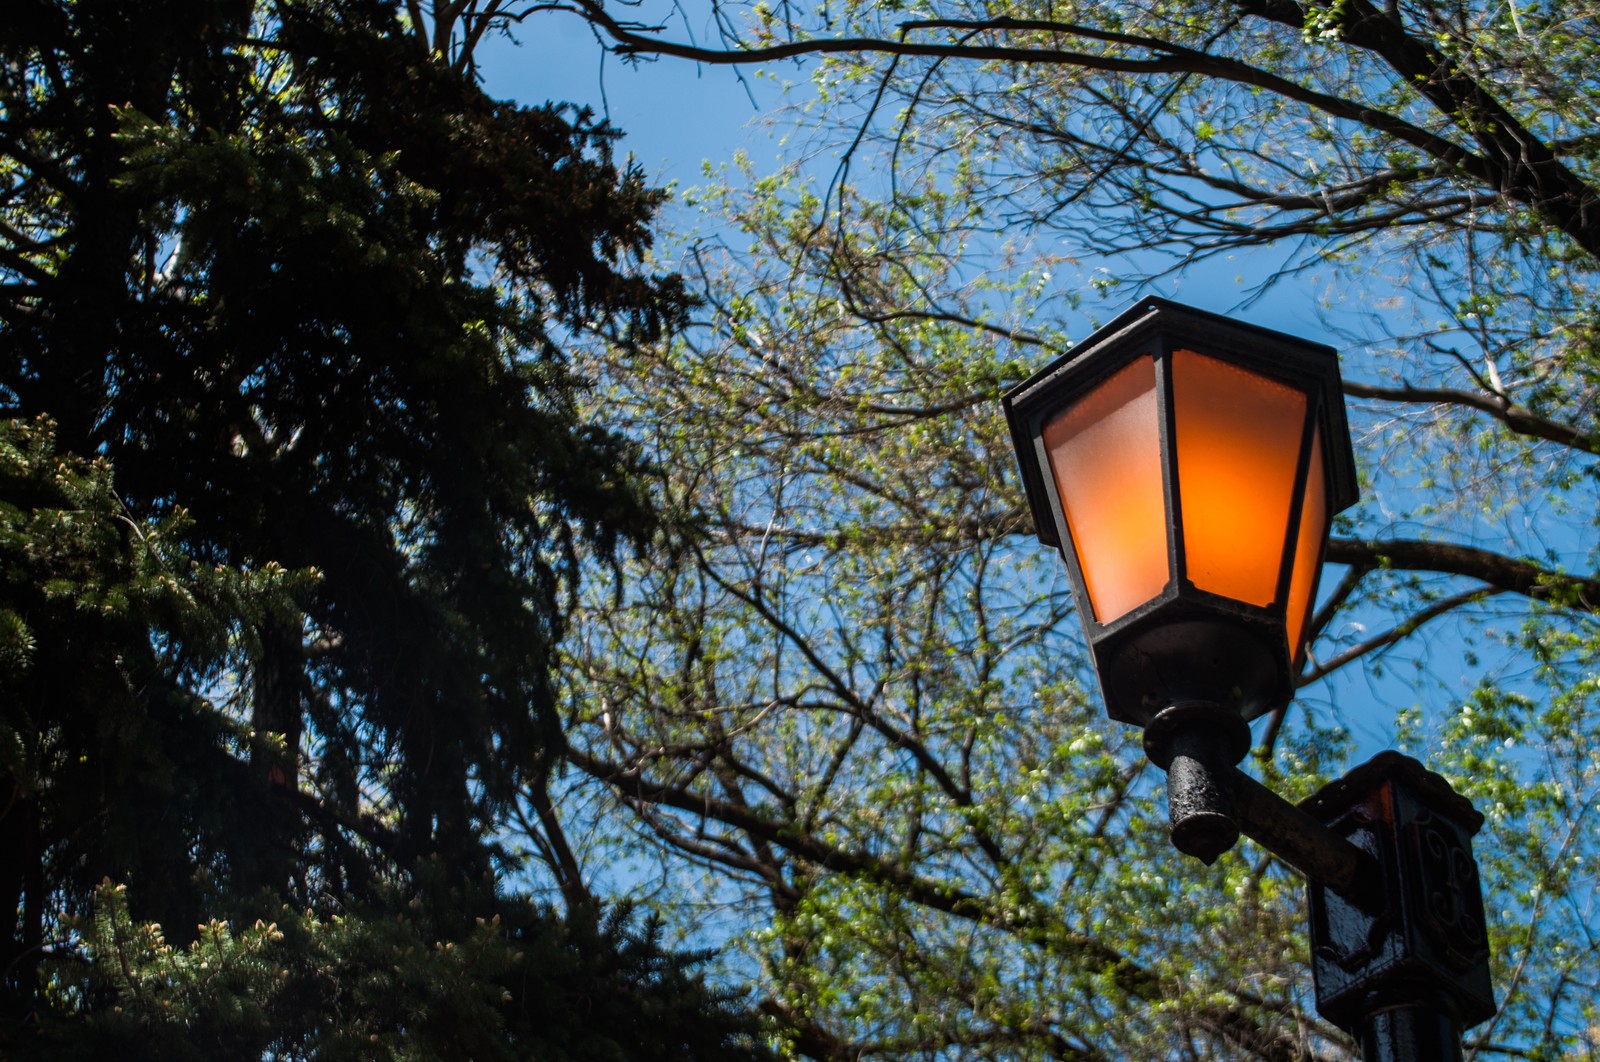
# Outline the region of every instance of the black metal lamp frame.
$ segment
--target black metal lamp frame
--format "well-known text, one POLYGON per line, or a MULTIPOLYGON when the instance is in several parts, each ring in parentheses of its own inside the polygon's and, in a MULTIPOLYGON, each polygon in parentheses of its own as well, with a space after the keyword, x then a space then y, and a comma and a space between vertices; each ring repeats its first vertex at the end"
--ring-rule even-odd
POLYGON ((1286 638, 1285 601, 1314 429, 1320 428, 1330 515, 1350 506, 1359 496, 1335 353, 1331 348, 1154 297, 1140 302, 1006 394, 1003 400, 1039 540, 1062 551, 1079 602, 1088 602, 1086 582, 1042 435, 1050 418, 1137 358, 1155 359, 1169 580, 1161 593, 1109 622, 1099 622, 1091 608, 1079 608, 1111 718, 1146 727, 1158 712, 1186 699, 1224 705, 1245 722, 1291 699, 1295 682, 1286 638), (1308 407, 1293 491, 1294 506, 1278 562, 1281 579, 1272 605, 1260 606, 1205 591, 1189 579, 1176 459, 1172 356, 1185 347, 1283 383, 1306 395, 1308 407))
POLYGON ((1285 599, 1314 429, 1321 432, 1330 515, 1355 502, 1358 488, 1333 349, 1158 299, 1146 299, 1008 393, 1004 401, 1039 539, 1064 553, 1110 717, 1145 727, 1145 752, 1166 773, 1173 844, 1210 864, 1243 833, 1306 875, 1309 899, 1313 969, 1319 1013, 1361 1042, 1365 1062, 1459 1062, 1462 1031, 1494 1014, 1483 901, 1470 843, 1483 818, 1440 777, 1408 757, 1384 752, 1296 808, 1237 769, 1251 743, 1248 720, 1291 698, 1295 680, 1285 618, 1285 599), (1187 578, 1174 463, 1171 355, 1186 347, 1289 384, 1307 396, 1308 410, 1277 596, 1264 607, 1201 591, 1187 578), (1134 359, 1148 355, 1156 360, 1170 580, 1158 595, 1106 624, 1095 617, 1042 436, 1047 421, 1134 359))

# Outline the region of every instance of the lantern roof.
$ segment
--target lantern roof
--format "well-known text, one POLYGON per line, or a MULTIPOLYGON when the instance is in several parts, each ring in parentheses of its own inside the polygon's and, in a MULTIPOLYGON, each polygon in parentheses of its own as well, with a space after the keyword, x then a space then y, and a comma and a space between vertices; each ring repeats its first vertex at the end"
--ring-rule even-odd
POLYGON ((1003 401, 1038 538, 1047 545, 1061 546, 1042 467, 1028 458, 1041 421, 1139 354, 1163 354, 1188 346, 1323 397, 1318 409, 1327 464, 1328 512, 1337 514, 1358 499, 1358 488, 1336 352, 1332 347, 1155 297, 1146 297, 1005 394, 1003 401))

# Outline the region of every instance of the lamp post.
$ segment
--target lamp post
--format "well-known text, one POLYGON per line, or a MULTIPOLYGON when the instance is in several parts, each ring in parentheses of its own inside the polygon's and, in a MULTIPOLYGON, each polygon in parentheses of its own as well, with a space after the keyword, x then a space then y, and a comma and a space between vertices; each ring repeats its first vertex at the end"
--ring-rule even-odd
POLYGON ((1289 701, 1303 654, 1332 516, 1355 502, 1358 492, 1335 350, 1159 299, 1144 300, 1009 392, 1003 399, 1038 536, 1064 554, 1110 717, 1143 727, 1146 753, 1167 775, 1171 836, 1176 848, 1210 864, 1245 834, 1306 874, 1318 1012, 1360 1041, 1366 1062, 1460 1060, 1460 1032, 1493 1014, 1484 913, 1470 841, 1483 819, 1447 782, 1408 757, 1384 752, 1296 808, 1237 769, 1251 743, 1249 721, 1289 701))

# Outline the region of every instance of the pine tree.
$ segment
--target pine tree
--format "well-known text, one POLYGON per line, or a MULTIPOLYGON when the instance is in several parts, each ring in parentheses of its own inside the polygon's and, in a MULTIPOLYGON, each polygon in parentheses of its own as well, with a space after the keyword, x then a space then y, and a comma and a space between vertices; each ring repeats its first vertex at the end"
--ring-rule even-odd
POLYGON ((545 990, 584 991, 588 1010, 613 1014, 606 1036, 561 1047, 573 1058, 653 1058, 649 1038, 699 1037, 698 1057, 750 1057, 748 1027, 644 926, 584 909, 563 924, 499 882, 509 865, 492 836, 514 794, 539 787, 563 739, 548 672, 581 550, 605 556, 648 539, 658 520, 633 484, 639 458, 625 439, 579 417, 568 352, 575 344, 649 342, 680 321, 688 303, 678 281, 640 268, 660 194, 611 156, 616 132, 570 106, 520 107, 487 98, 462 64, 443 60, 393 5, 372 0, 169 0, 148 4, 17 0, 0 32, 0 456, 0 787, 0 907, 17 913, 0 933, 0 1042, 22 1050, 176 1056, 461 1057, 558 1057, 561 1014, 542 1010, 545 990), (660 1018, 632 1032, 617 1009, 660 1018))

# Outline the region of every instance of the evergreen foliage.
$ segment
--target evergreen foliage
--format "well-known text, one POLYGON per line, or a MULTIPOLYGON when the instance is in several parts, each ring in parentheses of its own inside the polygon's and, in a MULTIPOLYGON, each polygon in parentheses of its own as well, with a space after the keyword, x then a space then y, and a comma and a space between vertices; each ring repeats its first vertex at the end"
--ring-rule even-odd
POLYGON ((664 950, 653 923, 598 913, 580 892, 566 921, 503 884, 514 864, 494 840, 513 796, 540 790, 564 739, 548 673, 582 554, 603 557, 651 536, 659 520, 634 482, 640 460, 630 443, 581 416, 569 351, 586 343, 624 351, 677 325, 688 303, 678 281, 640 267, 661 194, 612 159, 613 131, 575 108, 496 103, 393 4, 369 0, 170 0, 149 4, 15 0, 0 25, 0 669, 0 1051, 41 1057, 758 1058, 749 1021, 693 973, 702 957, 664 950))
POLYGON ((244 1058, 549 1060, 553 1062, 670 1062, 687 1059, 733 1062, 761 1056, 732 1033, 753 1030, 728 1016, 729 995, 708 991, 693 972, 704 956, 665 951, 659 943, 659 925, 620 905, 603 918, 584 908, 563 922, 525 902, 501 902, 500 912, 442 940, 427 919, 401 901, 324 917, 283 907, 275 920, 235 926, 212 920, 184 947, 168 942, 159 927, 131 920, 125 887, 106 883, 96 890, 92 914, 73 923, 82 940, 81 951, 49 963, 50 992, 35 1047, 48 1057, 198 1060, 244 1058))

